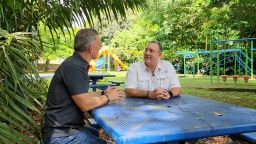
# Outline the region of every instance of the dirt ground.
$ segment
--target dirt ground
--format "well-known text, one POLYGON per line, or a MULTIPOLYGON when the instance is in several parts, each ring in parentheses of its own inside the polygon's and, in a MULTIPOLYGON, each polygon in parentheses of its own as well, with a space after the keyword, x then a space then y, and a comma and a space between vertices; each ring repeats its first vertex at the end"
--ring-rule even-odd
MULTIPOLYGON (((219 136, 215 137, 212 137, 201 139, 196 143, 198 144, 226 144, 230 142, 232 142, 232 140, 227 136, 219 136)), ((113 140, 105 133, 103 129, 99 129, 100 135, 101 137, 109 141, 113 142, 113 144, 114 144, 113 140)), ((186 142, 186 144, 189 144, 189 142, 186 142)))
POLYGON ((199 140, 197 144, 226 144, 230 142, 232 142, 232 140, 227 136, 219 136, 215 137, 211 137, 202 139, 199 140))

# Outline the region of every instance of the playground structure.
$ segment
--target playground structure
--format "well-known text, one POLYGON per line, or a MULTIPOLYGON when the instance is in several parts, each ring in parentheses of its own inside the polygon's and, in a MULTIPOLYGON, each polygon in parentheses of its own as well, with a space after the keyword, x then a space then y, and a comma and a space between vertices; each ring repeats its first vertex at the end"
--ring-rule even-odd
MULTIPOLYGON (((240 48, 239 43, 243 42, 244 44, 244 49, 245 53, 242 53, 241 50, 242 52, 241 48, 240 51, 240 55, 238 55, 239 53, 237 53, 239 49, 238 48, 237 50, 235 46, 234 58, 234 75, 232 76, 234 81, 235 82, 236 82, 238 78, 237 71, 237 62, 239 65, 239 75, 240 73, 240 65, 243 65, 244 67, 244 75, 243 77, 246 83, 247 82, 248 82, 248 72, 250 73, 251 77, 252 80, 255 71, 254 70, 253 64, 254 60, 254 56, 253 54, 256 49, 256 48, 253 47, 253 41, 256 40, 256 38, 246 38, 231 40, 213 40, 213 37, 211 33, 210 38, 210 52, 211 50, 210 59, 210 76, 211 82, 212 84, 213 74, 213 53, 212 53, 214 45, 216 42, 217 51, 219 52, 219 48, 224 45, 230 43, 228 42, 232 42, 239 46, 239 47, 240 48), (241 58, 241 53, 245 58, 245 63, 241 58), (250 58, 249 55, 249 51, 250 53, 250 58), (250 63, 250 68, 249 65, 249 61, 250 63), (247 79, 247 81, 245 80, 247 79)), ((218 52, 217 55, 217 79, 219 84, 220 68, 220 59, 219 54, 218 52)), ((225 73, 224 74, 225 76, 225 73)))
POLYGON ((128 66, 122 62, 116 54, 107 47, 103 47, 99 52, 96 60, 94 60, 90 61, 90 66, 89 71, 95 71, 96 69, 100 69, 105 66, 106 60, 106 59, 109 55, 113 60, 113 63, 117 70, 118 68, 119 70, 119 65, 121 66, 122 70, 127 70, 128 68, 128 66))
MULTIPOLYGON (((193 60, 192 63, 192 72, 194 77, 196 66, 195 66, 197 63, 197 73, 200 73, 200 70, 203 70, 203 72, 209 72, 209 73, 211 77, 211 84, 214 73, 217 75, 218 83, 221 71, 220 73, 220 68, 224 68, 223 69, 222 75, 223 74, 222 78, 229 77, 224 75, 226 75, 226 70, 227 68, 232 69, 233 73, 232 79, 233 78, 234 79, 235 83, 239 76, 237 75, 244 75, 242 76, 247 83, 249 78, 253 79, 253 76, 256 71, 253 65, 254 60, 254 56, 253 54, 255 50, 256 52, 256 48, 253 48, 253 42, 256 38, 242 38, 244 39, 228 40, 210 40, 210 51, 204 51, 186 52, 188 51, 182 52, 178 52, 175 54, 184 56, 183 57, 183 62, 184 76, 186 76, 187 70, 186 58, 187 59, 192 59, 198 58, 198 59, 197 61, 193 60), (201 69, 199 68, 201 63, 208 63, 208 64, 204 66, 200 66, 203 68, 201 69), (204 58, 199 59, 201 55, 206 55, 204 58), (235 43, 229 46, 229 42, 235 43), (214 45, 215 46, 217 50, 213 50, 214 45), (244 46, 241 46, 241 42, 243 42, 244 46), (210 54, 210 59, 209 57, 206 56, 210 54), (229 66, 232 64, 234 66, 229 66), (247 75, 250 74, 250 76, 247 75)), ((177 65, 176 63, 174 66, 177 65)))

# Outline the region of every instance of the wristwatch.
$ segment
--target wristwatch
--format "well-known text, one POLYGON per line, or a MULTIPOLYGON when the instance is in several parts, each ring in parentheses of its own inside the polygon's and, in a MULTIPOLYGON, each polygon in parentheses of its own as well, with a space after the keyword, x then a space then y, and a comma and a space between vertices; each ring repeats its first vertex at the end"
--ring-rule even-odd
POLYGON ((109 95, 107 94, 104 95, 107 97, 107 103, 106 103, 107 105, 110 101, 109 95))
POLYGON ((105 90, 102 90, 101 93, 101 95, 105 95, 105 90))
POLYGON ((173 96, 173 95, 172 91, 168 91, 168 92, 170 96, 170 100, 173 96))
POLYGON ((149 92, 151 91, 147 91, 147 93, 146 97, 151 98, 149 96, 149 92))

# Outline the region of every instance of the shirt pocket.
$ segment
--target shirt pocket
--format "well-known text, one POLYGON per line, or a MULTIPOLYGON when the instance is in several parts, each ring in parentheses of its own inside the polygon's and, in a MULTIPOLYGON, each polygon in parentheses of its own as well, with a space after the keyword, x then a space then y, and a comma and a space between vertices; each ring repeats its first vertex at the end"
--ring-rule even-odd
POLYGON ((140 79, 139 77, 138 85, 138 89, 145 90, 149 90, 150 89, 149 86, 149 78, 141 77, 140 79))
POLYGON ((164 89, 169 90, 170 86, 169 82, 170 80, 170 76, 168 75, 163 75, 159 76, 159 77, 157 81, 158 86, 155 88, 160 88, 164 89))

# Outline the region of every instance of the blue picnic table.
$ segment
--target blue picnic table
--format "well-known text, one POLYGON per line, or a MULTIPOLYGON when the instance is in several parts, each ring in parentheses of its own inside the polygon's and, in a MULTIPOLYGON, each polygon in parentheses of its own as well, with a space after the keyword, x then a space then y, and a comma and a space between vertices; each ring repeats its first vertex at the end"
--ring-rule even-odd
POLYGON ((152 143, 174 141, 179 141, 202 138, 215 136, 236 134, 256 131, 256 110, 222 103, 207 99, 188 95, 182 95, 172 99, 166 100, 155 100, 144 98, 127 98, 121 102, 113 103, 103 107, 92 110, 91 114, 94 119, 114 140, 117 144, 132 143, 152 143))
POLYGON ((92 82, 93 85, 97 83, 97 81, 104 78, 105 77, 115 77, 115 75, 107 74, 99 74, 93 73, 95 74, 89 74, 89 77, 92 82))
MULTIPOLYGON (((90 87, 91 88, 92 88, 94 92, 95 92, 97 88, 101 90, 105 90, 108 86, 117 86, 121 84, 123 83, 121 82, 120 82, 112 80, 111 83, 107 84, 97 84, 98 81, 106 77, 115 77, 115 75, 108 74, 94 73, 89 73, 88 75, 91 82, 90 87)), ((38 75, 42 78, 52 78, 54 75, 54 73, 46 73, 44 74, 40 74, 38 75)))
MULTIPOLYGON (((98 80, 103 79, 105 77, 115 77, 115 75, 107 74, 93 73, 89 73, 88 75, 92 83, 92 84, 96 84, 98 80)), ((41 73, 38 75, 42 78, 52 78, 54 75, 54 73, 41 73)))

